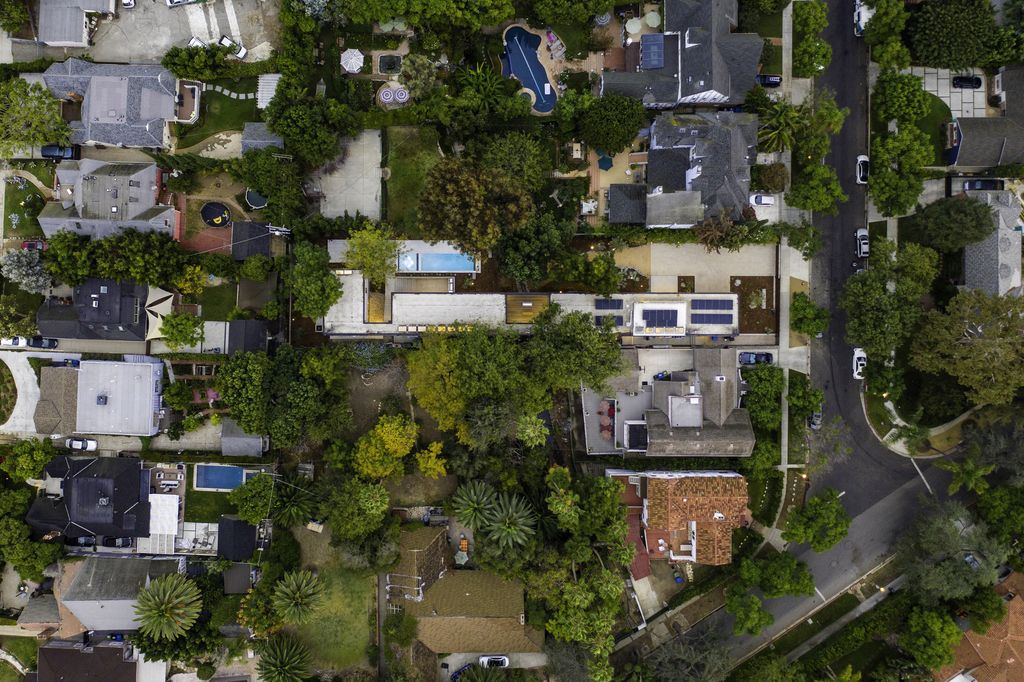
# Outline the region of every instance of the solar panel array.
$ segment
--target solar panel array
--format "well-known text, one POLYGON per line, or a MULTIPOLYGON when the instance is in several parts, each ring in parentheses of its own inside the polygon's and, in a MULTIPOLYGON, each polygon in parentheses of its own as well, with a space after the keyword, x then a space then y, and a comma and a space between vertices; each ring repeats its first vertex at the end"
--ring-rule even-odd
POLYGON ((666 310, 651 309, 642 311, 642 316, 647 327, 665 328, 678 326, 678 312, 675 310, 666 310))
POLYGON ((604 319, 607 317, 611 317, 615 326, 619 327, 623 326, 623 316, 594 316, 594 321, 596 326, 601 327, 604 323, 604 319))
POLYGON ((733 320, 733 314, 727 314, 693 313, 691 316, 692 323, 697 324, 732 324, 733 320))
POLYGON ((693 299, 690 304, 692 310, 733 310, 733 301, 728 299, 693 299))
POLYGON ((641 36, 641 68, 645 70, 661 69, 665 66, 664 34, 646 34, 641 36))
POLYGON ((621 299, 601 298, 597 298, 594 302, 595 309, 600 310, 619 310, 623 309, 623 302, 621 299))

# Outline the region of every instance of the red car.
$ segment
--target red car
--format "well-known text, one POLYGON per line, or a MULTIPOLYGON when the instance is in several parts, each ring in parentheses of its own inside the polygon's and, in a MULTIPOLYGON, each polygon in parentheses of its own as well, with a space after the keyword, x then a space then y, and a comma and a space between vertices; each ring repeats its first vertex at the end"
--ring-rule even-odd
POLYGON ((41 240, 29 240, 22 242, 22 248, 26 250, 31 250, 44 251, 48 249, 48 245, 45 241, 41 240))

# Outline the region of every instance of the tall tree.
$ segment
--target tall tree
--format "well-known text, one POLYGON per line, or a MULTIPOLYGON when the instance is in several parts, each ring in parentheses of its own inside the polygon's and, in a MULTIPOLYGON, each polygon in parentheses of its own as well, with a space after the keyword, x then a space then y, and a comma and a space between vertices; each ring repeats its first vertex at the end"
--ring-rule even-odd
POLYGON ((60 103, 45 87, 38 83, 30 84, 19 77, 0 82, 0 158, 13 158, 23 153, 24 149, 50 144, 69 145, 71 132, 69 125, 62 119, 60 103))
POLYGON ((194 625, 202 608, 202 601, 199 589, 193 581, 178 573, 158 577, 149 583, 137 596, 135 613, 139 621, 139 629, 142 633, 155 639, 172 640, 182 636, 194 625))
POLYGON ((282 527, 287 528, 303 524, 312 519, 317 512, 318 500, 309 486, 307 479, 295 476, 291 476, 279 481, 275 489, 274 507, 272 511, 274 522, 282 527))
POLYGON ((911 365, 925 372, 944 371, 955 377, 967 391, 968 398, 976 404, 1008 404, 1024 384, 1024 353, 1021 348, 1020 339, 1024 329, 1024 300, 1018 297, 990 295, 980 290, 965 290, 957 294, 948 304, 945 312, 932 311, 927 314, 920 329, 913 339, 911 350, 911 365))
POLYGON ((23 26, 29 22, 30 16, 28 9, 28 4, 23 0, 0 0, 0 29, 13 34, 23 26))
POLYGON ((18 441, 12 445, 5 445, 0 451, 4 455, 0 459, 0 469, 16 482, 23 482, 29 479, 37 479, 42 477, 43 467, 58 455, 52 440, 47 438, 41 439, 32 438, 18 441))
POLYGON ((909 16, 903 0, 871 0, 867 4, 874 10, 872 16, 865 27, 863 37, 866 43, 874 48, 876 48, 893 39, 900 39, 909 16))
POLYGON ((647 122, 647 114, 639 99, 618 95, 605 95, 595 100, 581 113, 579 120, 579 132, 582 140, 593 147, 602 149, 610 154, 615 154, 624 150, 632 143, 640 129, 647 122))
POLYGON ((907 24, 906 36, 916 63, 955 70, 981 66, 996 66, 1019 60, 1021 55, 1020 36, 1009 27, 997 26, 992 6, 987 0, 931 0, 914 13, 907 24))
POLYGON ((306 242, 299 242, 295 247, 295 262, 288 279, 294 298, 294 306, 296 311, 309 318, 314 319, 324 316, 330 308, 341 297, 342 287, 336 276, 329 270, 329 257, 325 248, 306 242))
POLYGON ((268 426, 268 411, 270 407, 270 398, 268 390, 272 364, 266 353, 234 353, 220 369, 215 382, 217 389, 225 403, 230 407, 230 414, 245 432, 260 434, 266 433, 268 426))
POLYGON ((874 137, 871 148, 872 166, 868 182, 868 192, 884 216, 898 216, 908 212, 915 206, 923 188, 922 167, 935 163, 934 149, 927 135, 916 126, 901 126, 896 132, 874 137))
POLYGON ((205 336, 203 322, 198 316, 188 312, 172 312, 165 316, 160 322, 160 333, 167 346, 173 351, 186 347, 194 346, 202 342, 205 336))
POLYGON ((930 610, 916 608, 910 613, 907 623, 907 630, 899 639, 901 647, 910 654, 918 664, 926 668, 936 670, 952 663, 954 659, 953 650, 962 638, 963 633, 949 614, 943 611, 930 610))
POLYGON ((913 235, 913 241, 917 242, 943 253, 955 253, 967 245, 984 239, 995 230, 992 208, 987 204, 975 198, 961 194, 951 197, 946 197, 927 205, 905 220, 908 224, 907 228, 913 235))
POLYGON ((483 528, 494 514, 496 503, 496 494, 492 486, 482 480, 473 480, 462 483, 454 494, 453 501, 456 515, 460 522, 472 530, 478 530, 483 528))
POLYGON ((500 269, 506 276, 521 282, 538 282, 547 278, 549 271, 549 264, 558 260, 567 250, 567 245, 574 232, 574 225, 569 221, 560 219, 551 212, 536 212, 519 230, 507 232, 500 237, 495 249, 500 269))
POLYGON ((796 292, 793 297, 790 308, 790 327, 795 331, 812 336, 824 332, 828 325, 829 319, 829 309, 817 306, 805 292, 796 292))
POLYGON ((948 492, 951 497, 962 488, 978 495, 982 495, 991 487, 985 477, 997 469, 995 464, 984 465, 979 463, 979 454, 978 450, 971 450, 963 460, 945 460, 935 463, 937 467, 954 474, 948 488, 948 492))
POLYGON ((447 157, 434 165, 428 173, 425 186, 420 198, 418 217, 420 228, 426 238, 436 241, 446 240, 454 243, 467 252, 476 253, 487 253, 505 233, 520 229, 533 213, 532 201, 519 185, 494 169, 482 168, 470 162, 453 157, 447 157))
POLYGON ((516 494, 500 493, 496 498, 493 509, 484 528, 485 534, 488 540, 495 542, 501 550, 512 551, 528 543, 535 533, 536 521, 536 514, 526 499, 516 494))
POLYGON ((341 540, 356 541, 363 539, 379 529, 384 523, 389 506, 389 499, 387 491, 382 484, 368 483, 352 477, 334 490, 323 506, 322 512, 326 515, 334 536, 341 540))
POLYGON ((534 12, 545 22, 551 24, 568 24, 587 25, 594 17, 599 16, 611 9, 615 0, 534 0, 533 5, 534 12))
POLYGON ((760 364, 743 369, 743 378, 748 384, 748 391, 746 399, 746 406, 755 428, 771 431, 777 431, 781 423, 781 399, 785 384, 785 378, 782 369, 776 365, 766 364, 760 364))
POLYGON ((924 91, 922 79, 912 74, 902 73, 895 69, 887 69, 882 71, 876 82, 872 100, 872 114, 879 120, 886 123, 895 120, 902 124, 910 124, 926 115, 929 109, 929 95, 924 91))
POLYGON ((382 415, 374 427, 357 441, 354 456, 354 467, 359 474, 370 480, 382 480, 400 471, 405 457, 410 454, 415 446, 419 428, 417 424, 405 414, 397 415, 382 415))
POLYGON ((52 279, 45 267, 39 251, 24 249, 9 249, 0 260, 0 273, 8 280, 16 284, 26 292, 39 294, 44 293, 49 289, 52 283, 52 279))
POLYGON ((270 129, 283 137, 286 148, 312 165, 319 165, 337 156, 338 139, 342 136, 353 135, 358 129, 355 116, 349 107, 333 99, 321 97, 294 100, 275 97, 264 112, 270 129))
POLYGON ((725 609, 736 617, 732 632, 736 635, 744 634, 757 635, 774 622, 774 618, 764 607, 763 603, 757 596, 742 591, 728 590, 726 594, 725 609))
POLYGON ((621 354, 617 336, 609 326, 596 327, 590 314, 575 312, 562 313, 558 304, 550 306, 534 320, 532 335, 527 341, 525 351, 531 375, 552 391, 578 389, 580 383, 593 387, 602 386, 606 380, 619 374, 622 363, 621 354))
POLYGON ((326 589, 323 579, 307 570, 287 572, 274 586, 272 596, 272 602, 274 607, 286 623, 299 624, 308 622, 324 604, 322 600, 326 589))
POLYGON ((273 477, 268 474, 260 474, 249 479, 228 494, 228 501, 237 507, 237 513, 239 518, 253 525, 257 525, 263 520, 271 517, 274 510, 274 494, 275 482, 273 477))
POLYGON ((811 498, 803 508, 792 513, 788 517, 783 537, 787 542, 808 543, 815 552, 824 552, 846 537, 851 519, 840 501, 839 492, 833 488, 828 488, 821 494, 811 498))
POLYGON ((484 148, 481 160, 483 166, 503 173, 514 182, 518 183, 527 193, 534 193, 541 189, 551 170, 551 159, 549 149, 540 138, 535 135, 521 132, 510 132, 490 140, 484 148))
POLYGON ((350 268, 359 270, 374 288, 382 290, 388 277, 396 273, 400 247, 390 228, 368 222, 364 227, 350 234, 346 263, 350 268))
POLYGON ((414 100, 424 100, 441 85, 438 69, 431 58, 424 54, 414 53, 402 57, 402 69, 399 80, 407 89, 414 100))
POLYGON ((655 649, 644 661, 656 680, 670 680, 674 682, 723 682, 728 675, 729 663, 728 651, 721 640, 714 635, 709 628, 697 627, 655 649))
POLYGON ((289 636, 277 635, 268 640, 260 652, 260 657, 256 667, 260 679, 264 682, 300 682, 307 679, 311 672, 311 654, 304 644, 289 636))

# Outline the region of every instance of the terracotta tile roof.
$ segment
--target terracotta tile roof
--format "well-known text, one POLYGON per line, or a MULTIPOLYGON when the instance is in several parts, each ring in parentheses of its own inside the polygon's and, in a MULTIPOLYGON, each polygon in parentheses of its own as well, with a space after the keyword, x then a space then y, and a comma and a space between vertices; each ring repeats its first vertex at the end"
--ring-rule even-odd
POLYGON ((972 630, 968 630, 954 652, 954 663, 932 673, 933 678, 938 682, 949 680, 965 670, 980 682, 1016 682, 1024 679, 1024 595, 1024 576, 1015 573, 994 589, 1001 595, 1015 594, 1007 603, 1007 617, 999 623, 993 623, 985 634, 980 634, 972 630))
POLYGON ((447 573, 428 590, 421 602, 405 603, 405 611, 415 616, 419 620, 417 638, 434 652, 454 653, 471 652, 477 653, 496 652, 538 652, 542 650, 543 633, 525 625, 525 598, 522 584, 483 571, 455 570, 447 573))
POLYGON ((650 558, 646 548, 643 543, 643 535, 641 527, 641 522, 640 513, 638 512, 631 512, 627 515, 628 527, 628 531, 627 540, 635 545, 636 551, 630 569, 630 573, 634 580, 638 580, 651 575, 650 558))
MULTIPOLYGON (((671 535, 673 546, 687 542, 690 522, 696 522, 697 543, 696 554, 698 564, 723 565, 731 562, 731 531, 741 526, 745 519, 748 501, 746 480, 740 475, 706 475, 671 478, 647 477, 648 529, 655 531, 662 531, 671 535)), ((651 547, 649 531, 647 547, 651 547)))

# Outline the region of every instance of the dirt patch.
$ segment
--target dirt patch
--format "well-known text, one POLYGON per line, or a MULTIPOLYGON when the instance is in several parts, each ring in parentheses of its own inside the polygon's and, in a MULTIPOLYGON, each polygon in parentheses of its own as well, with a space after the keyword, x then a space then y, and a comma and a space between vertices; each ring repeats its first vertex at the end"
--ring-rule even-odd
POLYGON ((323 532, 319 533, 309 530, 304 527, 294 527, 292 532, 300 546, 302 567, 307 568, 323 566, 332 561, 336 552, 330 545, 331 535, 330 529, 325 527, 323 532))
POLYGON ((730 279, 730 291, 739 296, 739 333, 771 334, 778 330, 778 316, 775 278, 768 276, 740 276, 732 275, 730 279))
POLYGON ((392 506, 416 506, 437 504, 454 493, 459 481, 456 476, 450 475, 435 479, 431 479, 416 473, 403 476, 399 479, 387 481, 385 485, 389 493, 392 506))
POLYGON ((808 481, 806 477, 801 471, 791 470, 786 473, 786 482, 784 492, 784 501, 781 512, 776 520, 775 525, 776 528, 785 528, 786 521, 789 514, 795 510, 803 507, 804 502, 808 485, 808 481))
POLYGON ((681 275, 677 277, 678 283, 678 293, 695 293, 695 277, 691 275, 681 275))

